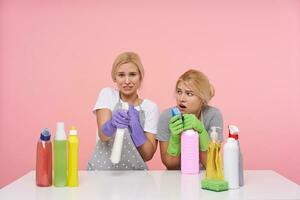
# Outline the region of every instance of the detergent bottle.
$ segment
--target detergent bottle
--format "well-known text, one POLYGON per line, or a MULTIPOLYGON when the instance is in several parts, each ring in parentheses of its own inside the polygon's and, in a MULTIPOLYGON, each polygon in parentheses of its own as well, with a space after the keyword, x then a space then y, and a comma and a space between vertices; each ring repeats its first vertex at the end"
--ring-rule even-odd
POLYGON ((239 139, 239 130, 237 126, 233 125, 230 125, 228 126, 229 130, 229 136, 235 139, 237 142, 239 150, 239 186, 243 186, 244 184, 244 178, 243 157, 241 151, 239 139))
POLYGON ((51 135, 50 134, 50 130, 47 128, 45 128, 40 135, 40 138, 37 144, 36 165, 36 185, 39 186, 44 187, 53 185, 52 184, 52 143, 50 139, 51 135))
POLYGON ((58 187, 62 187, 67 185, 67 149, 66 136, 64 128, 64 123, 62 122, 58 122, 56 126, 56 131, 54 139, 54 186, 58 187))
POLYGON ((223 158, 224 162, 224 178, 228 183, 229 189, 238 189, 239 187, 239 147, 237 141, 230 135, 229 135, 223 149, 223 154, 224 154, 223 158))
MULTIPOLYGON (((181 135, 181 172, 184 174, 198 174, 199 172, 199 137, 197 132, 192 129, 184 131, 183 131, 181 135)), ((173 107, 175 108, 172 108, 172 114, 173 116, 178 115, 182 115, 177 107, 173 107)))
POLYGON ((69 187, 76 187, 79 185, 78 180, 78 150, 79 140, 77 135, 78 135, 77 131, 75 127, 72 127, 69 133, 68 142, 68 174, 67 183, 69 187))
MULTIPOLYGON (((121 157, 123 144, 123 140, 125 131, 125 129, 122 129, 118 128, 116 132, 112 149, 112 151, 110 159, 113 164, 115 164, 119 163, 121 157)), ((129 107, 128 104, 128 103, 123 102, 122 105, 122 109, 127 111, 129 107)))

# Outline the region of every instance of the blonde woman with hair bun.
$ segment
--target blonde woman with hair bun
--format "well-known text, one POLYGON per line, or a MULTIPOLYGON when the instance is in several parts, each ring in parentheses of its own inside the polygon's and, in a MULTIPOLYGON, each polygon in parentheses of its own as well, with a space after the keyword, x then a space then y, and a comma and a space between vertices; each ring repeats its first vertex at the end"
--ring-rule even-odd
POLYGON ((218 133, 218 140, 223 141, 223 120, 221 112, 216 108, 209 105, 209 102, 215 94, 215 90, 214 88, 205 74, 194 69, 190 69, 181 75, 176 82, 175 91, 176 105, 182 114, 183 118, 176 116, 172 117, 171 111, 172 107, 167 109, 161 114, 159 119, 156 138, 159 142, 161 154, 161 159, 164 165, 169 169, 180 169, 180 137, 182 132, 189 129, 193 129, 199 133, 199 150, 200 166, 206 168, 206 157, 208 145, 210 138, 211 127, 219 127, 222 129, 217 129, 218 133))

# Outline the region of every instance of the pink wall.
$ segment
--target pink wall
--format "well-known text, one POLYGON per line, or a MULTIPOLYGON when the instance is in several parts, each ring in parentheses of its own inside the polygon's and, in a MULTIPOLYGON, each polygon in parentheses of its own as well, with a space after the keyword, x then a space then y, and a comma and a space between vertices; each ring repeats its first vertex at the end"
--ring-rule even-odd
MULTIPOLYGON (((96 121, 91 111, 99 91, 102 87, 114 85, 110 79, 111 64, 118 53, 128 50, 139 52, 147 73, 141 95, 157 102, 162 110, 175 103, 173 96, 173 88, 177 77, 187 69, 193 67, 207 73, 216 89, 216 95, 211 103, 222 110, 226 126, 230 123, 238 125, 241 131, 240 137, 246 169, 272 169, 300 184, 299 134, 300 106, 300 1, 266 1, 230 2, 219 4, 193 2, 182 4, 171 1, 163 3, 143 3, 131 1, 125 3, 82 1, 63 3, 59 1, 46 2, 34 1, 24 3, 12 0, 1 0, 0 5, 0 155, 1 161, 0 188, 35 168, 35 151, 37 139, 42 128, 49 127, 53 132, 57 121, 64 121, 68 129, 74 124, 79 129, 80 145, 80 168, 84 169, 95 144, 96 121)), ((164 169, 157 151, 155 159, 149 163, 151 169, 164 169)))

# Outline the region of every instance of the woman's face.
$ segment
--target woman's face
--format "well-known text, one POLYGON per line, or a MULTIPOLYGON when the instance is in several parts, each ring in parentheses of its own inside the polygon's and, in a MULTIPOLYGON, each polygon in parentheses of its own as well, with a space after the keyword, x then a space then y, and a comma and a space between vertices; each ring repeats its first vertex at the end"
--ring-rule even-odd
POLYGON ((193 90, 192 90, 182 81, 180 81, 177 86, 176 91, 176 97, 177 105, 180 111, 185 114, 189 113, 190 114, 195 114, 197 117, 201 110, 202 104, 203 106, 202 101, 200 97, 195 95, 193 90))
POLYGON ((136 65, 132 63, 126 63, 121 65, 120 65, 116 72, 116 76, 115 81, 117 84, 117 86, 121 93, 128 96, 129 95, 135 94, 140 86, 141 81, 140 78, 140 74, 136 65))

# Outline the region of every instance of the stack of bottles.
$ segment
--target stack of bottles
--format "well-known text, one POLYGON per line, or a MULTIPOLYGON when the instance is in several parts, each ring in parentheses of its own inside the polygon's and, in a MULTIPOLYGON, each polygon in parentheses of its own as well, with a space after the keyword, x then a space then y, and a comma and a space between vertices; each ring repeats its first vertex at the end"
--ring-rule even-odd
MULTIPOLYGON (((69 133, 68 141, 64 129, 64 123, 58 122, 56 127, 56 131, 54 139, 54 178, 53 185, 56 187, 66 187, 64 186, 74 187, 78 186, 78 147, 79 141, 76 128, 72 127, 69 133)), ((50 139, 51 135, 49 129, 45 128, 42 132, 39 140, 37 146, 36 169, 36 185, 43 187, 52 186, 52 143, 50 139)))

